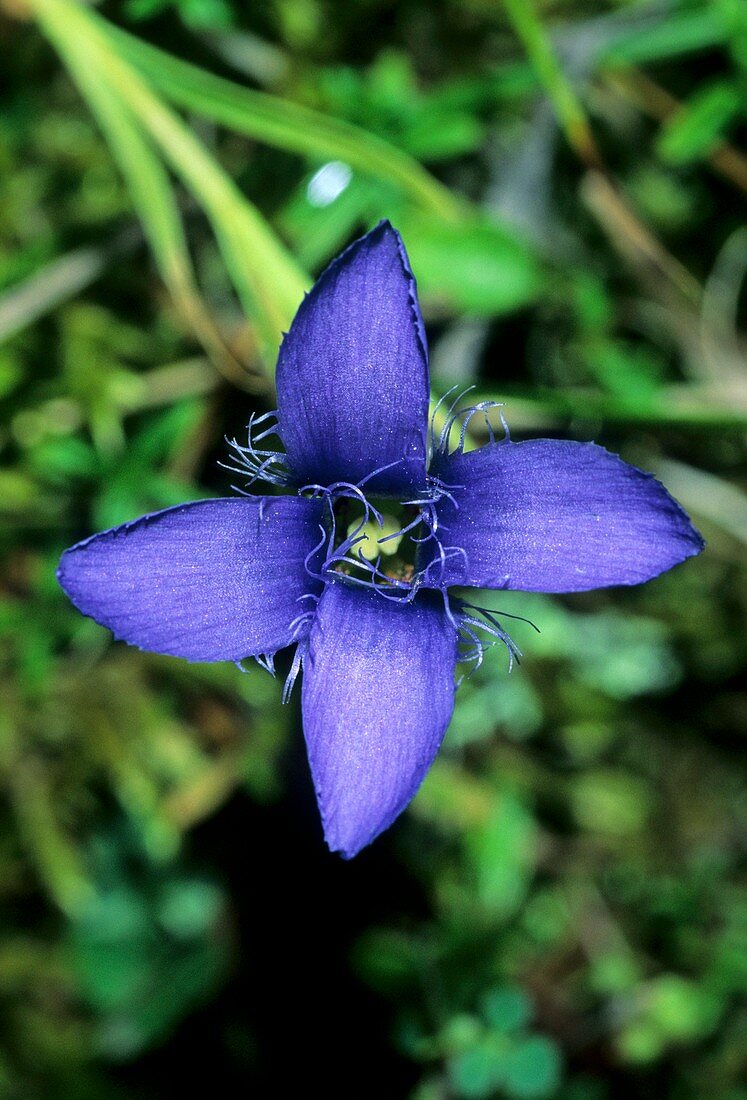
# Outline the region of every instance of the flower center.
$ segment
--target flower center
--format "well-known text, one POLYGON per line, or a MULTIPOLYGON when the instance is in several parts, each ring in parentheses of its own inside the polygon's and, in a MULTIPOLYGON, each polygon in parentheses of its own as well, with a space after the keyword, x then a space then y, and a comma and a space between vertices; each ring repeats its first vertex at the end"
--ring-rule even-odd
POLYGON ((414 539, 420 537, 422 525, 418 506, 408 505, 397 506, 390 498, 379 507, 379 502, 367 500, 365 506, 356 499, 341 498, 334 502, 334 536, 329 567, 359 582, 384 584, 408 585, 413 578, 417 545, 414 539))
POLYGON ((406 537, 402 532, 402 524, 398 518, 390 514, 382 514, 383 526, 379 526, 377 522, 372 519, 364 522, 361 527, 361 520, 354 520, 348 525, 347 536, 352 539, 359 538, 358 548, 361 555, 369 561, 375 560, 381 555, 388 558, 396 555, 402 539, 406 537))

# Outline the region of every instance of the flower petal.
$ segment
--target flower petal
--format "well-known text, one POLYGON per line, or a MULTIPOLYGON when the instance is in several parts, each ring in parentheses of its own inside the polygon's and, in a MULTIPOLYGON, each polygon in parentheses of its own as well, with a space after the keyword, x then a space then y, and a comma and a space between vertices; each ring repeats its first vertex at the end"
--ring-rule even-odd
POLYGON ((85 540, 62 554, 57 580, 79 610, 110 629, 116 637, 145 650, 201 661, 235 660, 276 651, 293 640, 293 621, 310 607, 310 601, 298 602, 303 595, 318 593, 322 586, 305 571, 305 559, 320 541, 321 503, 296 497, 216 499, 192 502, 149 515, 85 540))
POLYGON ((644 582, 700 551, 705 544, 683 510, 652 475, 647 474, 594 444, 552 440, 537 440, 518 443, 502 442, 471 452, 439 457, 433 472, 451 488, 453 503, 446 498, 437 506, 443 543, 464 550, 448 553, 444 578, 438 561, 430 565, 433 585, 458 584, 548 592, 568 592, 644 582))
POLYGON ((371 590, 336 581, 329 585, 321 598, 310 636, 310 649, 304 664, 303 699, 304 728, 309 759, 328 846, 349 859, 391 824, 413 798, 441 744, 453 708, 457 637, 439 596, 423 592, 412 604, 394 603, 371 590))
POLYGON ((416 295, 416 285, 401 238, 386 220, 331 262, 302 303, 280 350, 277 372, 279 428, 291 468, 300 482, 328 485, 341 481, 357 484, 376 471, 389 466, 366 484, 368 489, 383 494, 408 494, 425 486, 429 384, 426 338, 416 295))

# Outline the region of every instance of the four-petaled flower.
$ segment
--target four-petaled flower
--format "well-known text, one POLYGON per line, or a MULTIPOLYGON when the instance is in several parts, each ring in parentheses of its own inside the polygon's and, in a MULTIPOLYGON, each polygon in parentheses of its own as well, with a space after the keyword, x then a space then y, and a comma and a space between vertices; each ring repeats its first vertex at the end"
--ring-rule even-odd
POLYGON ((439 748, 453 709, 457 661, 482 659, 481 632, 513 646, 494 613, 474 607, 451 591, 458 586, 563 593, 644 582, 701 550, 704 543, 683 511, 657 480, 593 444, 548 440, 514 443, 506 436, 475 451, 449 450, 450 430, 460 412, 449 412, 439 437, 428 431, 429 379, 426 337, 407 255, 397 232, 384 221, 330 264, 301 305, 279 353, 277 422, 250 424, 248 445, 233 444, 240 472, 292 490, 291 494, 203 500, 167 509, 89 538, 63 553, 57 577, 76 607, 134 646, 195 661, 257 659, 271 669, 273 653, 297 643, 290 683, 303 664, 302 710, 307 749, 327 843, 350 858, 388 827, 412 799, 439 748), (368 533, 398 506, 403 517, 395 559, 387 553, 396 539, 382 537, 372 558, 368 533), (273 432, 283 442, 283 452, 257 446, 273 432))

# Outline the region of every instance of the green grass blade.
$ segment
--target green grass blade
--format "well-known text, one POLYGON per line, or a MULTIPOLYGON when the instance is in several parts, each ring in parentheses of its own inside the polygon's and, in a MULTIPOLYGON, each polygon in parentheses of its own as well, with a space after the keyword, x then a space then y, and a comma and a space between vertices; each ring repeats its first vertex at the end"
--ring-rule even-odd
POLYGON ((163 196, 164 171, 157 158, 144 156, 143 128, 205 212, 212 225, 236 291, 256 329, 265 363, 271 369, 282 332, 287 329, 309 281, 256 209, 248 201, 185 124, 158 97, 131 66, 118 56, 110 41, 88 11, 67 0, 31 0, 40 22, 66 59, 79 70, 87 64, 104 86, 97 100, 99 106, 112 95, 127 110, 116 114, 117 146, 120 150, 128 137, 138 134, 138 168, 135 181, 139 206, 162 250, 165 239, 174 247, 174 225, 168 221, 171 212, 162 204, 155 215, 150 207, 155 192, 163 196))
POLYGON ((169 178, 151 143, 142 133, 121 101, 107 84, 106 71, 97 66, 84 41, 56 33, 52 22, 49 32, 105 137, 111 152, 127 184, 133 204, 142 224, 159 271, 170 292, 179 312, 221 371, 234 381, 241 383, 245 374, 240 364, 227 348, 201 297, 197 286, 177 204, 169 178))
POLYGON ((243 87, 176 58, 98 19, 98 23, 122 57, 137 68, 161 93, 178 105, 252 138, 283 149, 314 157, 342 160, 358 171, 398 186, 419 205, 440 217, 458 221, 463 212, 458 200, 414 159, 382 139, 351 124, 278 97, 243 87))
POLYGON ((599 161, 596 146, 584 109, 560 64, 549 36, 534 5, 536 0, 503 0, 505 9, 512 27, 522 42, 539 79, 553 106, 559 122, 571 146, 586 163, 594 165, 599 161))
POLYGON ((702 52, 729 40, 729 31, 727 20, 717 6, 707 4, 693 10, 673 11, 643 27, 637 27, 621 34, 603 51, 600 59, 603 67, 612 68, 622 65, 640 64, 677 57, 692 52, 702 52))

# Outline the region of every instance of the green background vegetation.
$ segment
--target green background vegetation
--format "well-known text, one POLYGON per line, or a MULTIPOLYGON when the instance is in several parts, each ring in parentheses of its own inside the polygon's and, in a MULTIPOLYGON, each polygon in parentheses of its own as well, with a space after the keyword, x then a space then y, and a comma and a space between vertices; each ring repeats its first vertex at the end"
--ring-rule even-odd
POLYGON ((0 1096, 14 1099, 181 1096, 206 1071, 223 1094, 284 1095, 319 1087, 327 1096, 595 1100, 620 1097, 743 1100, 747 910, 737 873, 746 809, 738 753, 747 707, 739 676, 744 666, 747 378, 739 317, 746 268, 747 9, 741 0, 537 1, 533 0, 129 0, 93 8, 68 0, 1 0, 2 106, 0 140, 0 1096), (296 697, 283 709, 278 685, 257 667, 195 666, 126 649, 72 609, 53 579, 60 550, 93 531, 190 498, 229 492, 224 437, 242 433, 250 412, 273 408, 272 373, 278 341, 309 281, 348 241, 385 215, 403 232, 422 291, 436 395, 459 383, 502 402, 515 437, 546 434, 596 440, 662 477, 708 538, 706 554, 643 588, 555 598, 506 593, 500 606, 538 624, 513 630, 527 657, 510 675, 499 651, 463 687, 444 749, 410 811, 351 865, 324 850, 304 757, 296 697))

